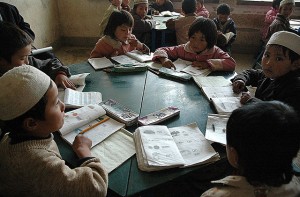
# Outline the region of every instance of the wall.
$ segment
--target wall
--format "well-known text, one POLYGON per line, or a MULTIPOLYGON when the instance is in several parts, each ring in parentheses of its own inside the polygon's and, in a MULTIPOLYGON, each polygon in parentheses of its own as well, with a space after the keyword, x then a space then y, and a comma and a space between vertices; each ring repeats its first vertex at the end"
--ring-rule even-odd
MULTIPOLYGON (((90 46, 94 45, 98 38, 99 24, 105 11, 110 4, 108 0, 6 0, 5 2, 15 5, 23 16, 25 20, 29 23, 36 34, 35 46, 39 47, 43 47, 51 45, 57 47, 62 44, 67 45, 86 46, 90 46)), ((232 15, 231 15, 237 26, 237 39, 233 46, 233 51, 238 51, 244 53, 253 53, 257 51, 259 45, 260 35, 260 30, 263 24, 265 14, 271 6, 271 4, 262 6, 248 5, 239 5, 236 0, 220 0, 220 2, 228 3, 232 9, 232 15)), ((216 16, 216 8, 218 4, 210 3, 205 3, 206 8, 209 10, 212 18, 216 16)), ((293 18, 300 18, 300 8, 298 7, 294 10, 293 18)), ((174 3, 176 9, 180 11, 181 5, 181 0, 174 3)))

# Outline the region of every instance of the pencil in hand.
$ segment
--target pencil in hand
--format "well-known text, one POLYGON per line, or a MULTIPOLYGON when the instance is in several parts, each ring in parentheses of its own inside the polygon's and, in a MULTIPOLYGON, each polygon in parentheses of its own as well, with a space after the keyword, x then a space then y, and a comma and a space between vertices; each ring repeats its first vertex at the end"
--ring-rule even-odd
POLYGON ((99 125, 105 122, 111 118, 107 117, 106 118, 102 120, 87 128, 81 131, 79 134, 83 134, 88 131, 92 129, 93 128, 94 128, 99 125))

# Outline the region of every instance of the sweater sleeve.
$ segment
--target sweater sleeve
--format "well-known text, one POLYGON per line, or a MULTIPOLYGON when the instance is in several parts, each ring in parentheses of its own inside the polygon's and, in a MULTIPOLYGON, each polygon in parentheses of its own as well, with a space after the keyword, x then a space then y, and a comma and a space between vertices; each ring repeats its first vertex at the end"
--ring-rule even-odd
POLYGON ((235 60, 231 57, 230 57, 228 53, 225 52, 219 48, 215 46, 214 48, 214 52, 213 57, 207 60, 207 61, 211 68, 211 70, 216 71, 234 71, 236 66, 236 64, 235 60))
POLYGON ((62 63, 56 58, 44 60, 41 60, 33 57, 29 57, 29 64, 39 69, 45 73, 53 80, 55 80, 56 76, 59 74, 64 74, 68 77, 72 76, 71 75, 69 70, 68 67, 62 65, 62 63))
POLYGON ((248 69, 246 70, 245 70, 241 73, 234 77, 232 81, 240 80, 244 81, 246 86, 251 86, 256 87, 260 84, 257 83, 264 78, 263 72, 262 70, 248 69))

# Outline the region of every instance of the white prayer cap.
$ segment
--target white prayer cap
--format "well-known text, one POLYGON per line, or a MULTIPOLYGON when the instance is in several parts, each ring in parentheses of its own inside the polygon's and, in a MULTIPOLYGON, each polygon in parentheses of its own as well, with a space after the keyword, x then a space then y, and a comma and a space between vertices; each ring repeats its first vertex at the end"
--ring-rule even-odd
POLYGON ((148 0, 134 0, 134 5, 140 4, 145 3, 143 4, 148 4, 148 0))
POLYGON ((41 71, 36 68, 32 66, 27 65, 23 65, 12 69, 5 73, 0 79, 0 120, 11 120, 20 116, 25 113, 29 110, 44 96, 48 89, 51 81, 50 77, 41 71))
POLYGON ((283 46, 291 50, 300 55, 300 36, 299 36, 294 33, 289 32, 285 31, 279 31, 277 32, 276 32, 272 35, 267 44, 267 45, 271 44, 275 44, 283 46))
POLYGON ((282 5, 292 3, 294 5, 295 5, 295 1, 293 0, 283 0, 280 2, 280 6, 278 7, 284 6, 282 5))

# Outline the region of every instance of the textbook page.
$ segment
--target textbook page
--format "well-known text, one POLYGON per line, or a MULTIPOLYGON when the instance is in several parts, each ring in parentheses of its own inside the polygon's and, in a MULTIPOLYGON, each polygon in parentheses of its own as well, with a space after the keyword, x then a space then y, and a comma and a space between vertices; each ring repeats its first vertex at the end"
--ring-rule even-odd
POLYGON ((91 149, 92 156, 98 157, 100 159, 101 163, 107 171, 109 173, 118 167, 127 160, 135 154, 135 149, 133 137, 132 133, 131 133, 123 128, 119 130, 91 149))
POLYGON ((96 70, 101 70, 101 69, 113 67, 114 65, 110 60, 105 57, 100 57, 102 58, 89 58, 88 61, 92 67, 96 70))
POLYGON ((181 72, 185 72, 191 75, 195 76, 199 75, 206 76, 212 72, 208 69, 200 69, 196 67, 193 67, 191 66, 192 62, 190 61, 185 60, 178 58, 177 60, 172 63, 176 66, 176 71, 181 72))
MULTIPOLYGON (((124 124, 117 121, 111 118, 110 119, 89 130, 83 134, 87 137, 92 140, 92 147, 93 147, 104 140, 109 136, 112 134, 125 126, 124 124)), ((87 124, 75 129, 72 131, 62 136, 65 140, 71 144, 72 144, 76 136, 82 131, 96 124, 108 116, 102 116, 92 121, 87 124)))
POLYGON ((193 166, 195 165, 207 163, 218 160, 219 156, 218 154, 206 139, 198 127, 196 123, 193 123, 188 125, 173 128, 169 128, 169 130, 182 156, 185 162, 184 168, 185 167, 193 166))
POLYGON ((132 50, 134 51, 127 52, 126 55, 142 63, 143 62, 147 62, 152 61, 153 55, 153 53, 150 53, 150 55, 137 50, 132 50))
MULTIPOLYGON (((69 79, 72 83, 73 82, 76 87, 76 91, 82 92, 86 84, 85 85, 85 81, 86 77, 91 73, 80 73, 82 74, 72 75, 70 76, 69 79)), ((58 88, 58 98, 62 101, 64 101, 65 91, 63 88, 58 88)))
POLYGON ((217 112, 217 113, 222 114, 227 114, 232 113, 232 111, 242 106, 242 104, 240 102, 240 97, 214 97, 216 98, 211 98, 211 100, 217 112))
POLYGON ((60 133, 63 135, 65 135, 70 132, 88 123, 97 118, 106 114, 106 111, 100 105, 94 104, 92 105, 88 105, 65 113, 64 119, 64 123, 61 129, 60 128, 60 133))
POLYGON ((226 145, 226 127, 229 117, 229 115, 213 114, 209 114, 208 117, 206 127, 205 137, 206 139, 211 141, 220 143, 224 145, 226 145))
POLYGON ((168 167, 168 168, 172 167, 183 166, 185 162, 182 157, 172 136, 170 132, 166 126, 158 125, 154 126, 143 126, 138 128, 139 132, 138 131, 140 142, 140 148, 142 148, 143 156, 148 166, 157 167, 168 167))
POLYGON ((73 90, 69 88, 67 88, 66 90, 65 88, 65 93, 63 102, 65 103, 66 107, 81 107, 90 104, 98 104, 102 102, 102 94, 99 92, 81 92, 73 90))
POLYGON ((207 99, 223 97, 239 97, 243 94, 241 93, 237 94, 233 92, 231 84, 230 86, 216 87, 201 87, 201 89, 207 98, 207 99))
POLYGON ((135 65, 136 64, 140 64, 140 62, 126 55, 118 55, 120 56, 115 56, 110 58, 112 59, 120 64, 131 64, 135 65))
POLYGON ((193 76, 193 78, 195 82, 200 88, 203 87, 216 87, 231 86, 231 81, 226 79, 222 76, 205 76, 207 77, 201 76, 193 76))

